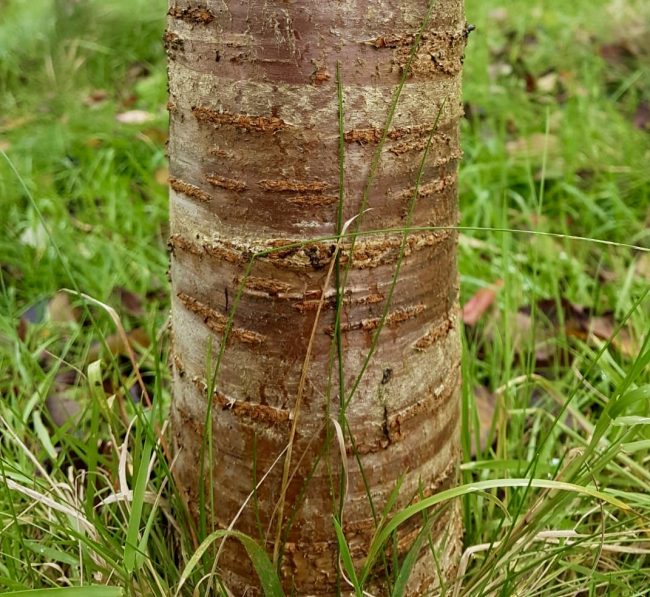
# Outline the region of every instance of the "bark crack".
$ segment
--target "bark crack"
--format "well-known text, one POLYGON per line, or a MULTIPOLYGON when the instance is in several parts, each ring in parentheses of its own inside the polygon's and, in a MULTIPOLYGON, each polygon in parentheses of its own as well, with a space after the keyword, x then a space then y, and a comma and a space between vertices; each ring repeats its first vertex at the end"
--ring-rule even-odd
MULTIPOLYGON (((230 397, 218 390, 214 390, 212 397, 213 403, 223 410, 232 412, 235 416, 245 418, 252 421, 273 425, 285 423, 291 420, 291 411, 267 405, 237 399, 230 397)), ((193 376, 192 381, 195 386, 203 395, 207 395, 208 386, 206 380, 198 376, 193 376)))
MULTIPOLYGON (((214 309, 208 306, 197 299, 181 291, 177 295, 177 296, 182 305, 189 311, 202 318, 206 326, 212 331, 219 334, 223 334, 227 328, 228 322, 228 318, 214 309)), ((246 344, 259 345, 265 341, 266 337, 256 332, 242 328, 231 327, 229 337, 233 338, 246 344)))

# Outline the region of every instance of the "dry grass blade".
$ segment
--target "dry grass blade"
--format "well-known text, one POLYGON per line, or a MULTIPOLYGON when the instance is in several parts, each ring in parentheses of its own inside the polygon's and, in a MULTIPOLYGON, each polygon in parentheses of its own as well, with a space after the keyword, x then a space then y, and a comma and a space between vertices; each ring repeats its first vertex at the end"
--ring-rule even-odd
MULTIPOLYGON (((334 427, 343 469, 343 496, 342 503, 344 504, 346 500, 349 484, 349 471, 347 459, 347 453, 343 430, 339 422, 334 417, 330 417, 330 422, 334 427)), ((339 550, 338 559, 338 565, 340 574, 343 579, 351 588, 355 588, 354 583, 347 577, 341 558, 341 554, 339 550)), ((340 525, 343 529, 343 519, 344 509, 341 509, 340 516, 340 525)), ((374 595, 364 590, 362 594, 366 597, 374 597, 374 595)))
MULTIPOLYGON (((110 306, 84 293, 69 289, 62 289, 63 291, 84 299, 88 302, 103 309, 107 313, 114 323, 132 366, 139 386, 146 405, 151 407, 151 399, 143 379, 141 375, 137 360, 128 338, 127 334, 119 316, 115 310, 110 306)), ((120 398, 121 402, 121 409, 124 410, 123 398, 120 398)))
POLYGON ((302 399, 309 369, 314 340, 316 335, 322 309, 325 303, 326 295, 337 262, 337 258, 341 248, 343 237, 352 223, 371 209, 368 208, 346 221, 342 229, 334 250, 324 283, 309 339, 300 377, 296 399, 292 415, 292 423, 284 465, 280 497, 278 501, 278 516, 273 554, 273 564, 277 565, 279 558, 284 510, 290 470, 293 445, 295 441, 296 432, 302 403, 302 399))
POLYGON ((79 530, 83 527, 91 536, 96 537, 97 533, 95 528, 83 514, 71 506, 60 503, 53 499, 37 491, 24 486, 10 479, 5 479, 6 486, 10 489, 18 492, 42 504, 47 507, 67 515, 77 523, 79 530))
MULTIPOLYGON (((233 518, 227 529, 228 531, 232 531, 242 513, 249 502, 262 485, 271 472, 282 459, 289 449, 289 443, 285 448, 284 448, 273 462, 269 468, 243 502, 236 514, 233 518)), ((214 561, 213 568, 213 572, 215 571, 227 537, 224 537, 221 542, 214 561)))

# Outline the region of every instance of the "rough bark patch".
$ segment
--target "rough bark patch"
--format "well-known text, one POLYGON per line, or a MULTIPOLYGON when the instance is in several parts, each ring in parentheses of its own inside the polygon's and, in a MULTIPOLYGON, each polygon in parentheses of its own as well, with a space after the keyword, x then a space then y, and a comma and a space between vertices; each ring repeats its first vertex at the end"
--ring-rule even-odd
POLYGON ((173 18, 194 24, 201 24, 206 25, 212 22, 215 18, 215 16, 209 9, 201 7, 190 7, 186 8, 170 8, 167 14, 173 18))
POLYGON ((232 126, 243 129, 249 132, 274 133, 285 127, 285 122, 280 118, 272 116, 253 116, 245 114, 237 114, 225 111, 221 112, 210 108, 198 106, 193 106, 191 110, 196 119, 201 122, 207 122, 217 126, 232 126))

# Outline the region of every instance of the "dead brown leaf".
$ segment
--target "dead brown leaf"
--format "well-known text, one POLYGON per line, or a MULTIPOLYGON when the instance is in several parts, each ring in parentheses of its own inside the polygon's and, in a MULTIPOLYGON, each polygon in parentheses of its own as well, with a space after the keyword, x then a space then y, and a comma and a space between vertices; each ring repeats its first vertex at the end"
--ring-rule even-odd
POLYGON ((167 186, 169 182, 169 170, 167 167, 163 167, 156 170, 154 176, 154 180, 159 184, 163 186, 167 186))
POLYGON ((650 252, 645 252, 638 256, 636 260, 635 269, 636 274, 645 280, 650 281, 650 252))
POLYGON ((83 102, 87 107, 96 107, 100 105, 105 102, 108 98, 108 91, 101 89, 92 90, 84 99, 83 102))
POLYGON ((64 323, 77 322, 79 319, 79 309, 74 307, 71 302, 69 294, 62 292, 57 292, 51 299, 48 305, 48 313, 50 321, 57 323, 64 323))
POLYGON ((66 369, 59 372, 56 376, 45 402, 46 409, 52 421, 57 427, 61 427, 70 421, 74 420, 81 411, 81 406, 74 396, 76 388, 77 374, 73 369, 66 369))
POLYGON ((168 133, 166 129, 155 127, 143 130, 141 134, 152 142, 159 145, 163 145, 167 142, 168 138, 168 133))
POLYGON ((541 159, 546 154, 551 154, 557 152, 559 145, 559 141, 557 137, 551 134, 535 133, 529 136, 513 140, 506 143, 506 150, 510 157, 514 158, 529 159, 541 159))
POLYGON ((503 285, 503 280, 497 280, 492 286, 480 289, 467 301, 463 307, 463 320, 466 326, 475 326, 494 302, 498 291, 503 285))
POLYGON ((4 120, 0 123, 0 133, 4 133, 20 128, 34 120, 34 116, 21 116, 15 118, 4 120))
MULTIPOLYGON (((126 334, 129 344, 133 347, 138 347, 146 349, 150 346, 150 340, 145 328, 139 327, 132 330, 126 334)), ((129 356, 128 350, 118 332, 105 337, 105 343, 112 355, 117 356, 129 356)), ((100 357, 104 345, 98 342, 91 347, 89 354, 89 360, 92 361, 100 357)))
POLYGON ((496 397, 484 386, 478 386, 474 388, 474 395, 478 418, 479 430, 479 443, 478 450, 473 434, 472 439, 472 456, 476 456, 479 452, 484 452, 488 446, 487 444, 496 408, 496 397))
POLYGON ((559 76, 557 72, 552 71, 548 73, 537 78, 536 82, 536 86, 537 90, 541 93, 548 94, 553 94, 557 90, 559 81, 559 76))
POLYGON ((638 345, 632 336, 629 328, 624 327, 615 335, 616 322, 614 321, 613 314, 610 313, 603 316, 592 318, 589 323, 588 331, 598 338, 605 341, 611 341, 612 346, 623 355, 629 358, 633 358, 638 352, 638 345))
POLYGON ((638 106, 634 116, 633 122, 635 127, 640 130, 650 130, 650 102, 646 101, 641 101, 638 106))
POLYGON ((119 286, 113 289, 113 293, 121 305, 124 311, 134 316, 139 317, 144 316, 144 311, 141 297, 125 288, 119 286))

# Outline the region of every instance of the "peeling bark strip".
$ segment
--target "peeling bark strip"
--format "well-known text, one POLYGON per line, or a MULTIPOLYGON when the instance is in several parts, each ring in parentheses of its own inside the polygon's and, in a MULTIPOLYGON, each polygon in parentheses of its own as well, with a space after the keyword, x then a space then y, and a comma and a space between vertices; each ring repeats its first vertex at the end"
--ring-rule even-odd
POLYGON ((238 192, 242 192, 247 189, 247 185, 244 181, 213 175, 209 175, 205 177, 209 183, 216 187, 222 188, 238 192))
POLYGON ((443 192, 447 188, 456 182, 456 174, 447 176, 419 186, 419 188, 413 187, 404 190, 394 195, 393 200, 401 202, 412 199, 417 190, 417 198, 427 198, 443 192))
MULTIPOLYGON (((331 357, 340 358, 347 385, 365 368, 347 409, 347 421, 358 445, 356 454, 347 453, 350 482, 344 497, 345 533, 356 568, 361 568, 376 527, 363 482, 367 482, 376 508, 383 512, 398 480, 402 480, 395 510, 451 485, 458 480, 460 339, 456 261, 457 163, 461 155, 458 122, 462 112, 460 71, 467 32, 461 0, 386 0, 366 2, 355 0, 170 0, 165 43, 169 62, 171 230, 173 425, 179 487, 188 498, 189 511, 198 517, 200 488, 215 492, 206 516, 211 527, 225 529, 236 516, 238 531, 257 537, 259 527, 272 529, 265 546, 272 552, 275 532, 282 534, 278 566, 285 594, 333 596, 351 592, 340 580, 336 536, 328 517, 346 453, 325 445, 330 414, 343 390, 331 375, 331 357), (208 349, 222 342, 233 308, 235 318, 211 396, 206 391, 208 349), (208 405, 212 407, 211 478, 199 475, 208 405), (363 216, 358 216, 371 165, 382 137, 385 143, 363 216), (296 423, 287 487, 282 487, 283 461, 272 465, 285 448, 296 423), (345 150, 341 165, 337 65, 343 81, 345 150), (422 154, 430 136, 432 140, 406 234, 405 211, 415 195, 422 154), (341 267, 350 269, 339 292, 330 268, 338 248, 341 267), (354 219, 353 229, 378 232, 337 239, 338 224, 354 219), (332 342, 337 303, 342 304, 340 352, 332 342), (264 473, 269 472, 252 503, 240 508, 264 473), (418 47, 411 53, 425 14, 431 14, 418 47), (399 87, 399 99, 384 135, 384 125, 399 87), (376 352, 367 363, 368 343, 377 334, 376 352), (337 208, 341 183, 346 191, 341 214, 337 208), (283 513, 276 509, 280 495, 287 495, 283 513), (399 275, 392 287, 397 262, 403 257, 399 275), (384 307, 391 287, 391 306, 384 307)), ((439 593, 441 579, 453 580, 461 549, 460 507, 452 501, 430 530, 438 561, 426 547, 417 556, 404 597, 439 593)), ((241 543, 226 541, 219 561, 220 577, 234 595, 260 595, 264 592, 241 543)), ((391 549, 407 554, 422 530, 423 517, 414 517, 399 528, 391 549)), ((363 590, 378 597, 386 597, 385 569, 377 568, 363 590)))
MULTIPOLYGON (((177 297, 183 306, 190 311, 202 318, 207 327, 212 331, 219 334, 224 334, 227 324, 228 318, 205 304, 183 292, 178 292, 177 297)), ((229 336, 246 344, 258 345, 264 342, 266 338, 254 331, 233 327, 230 331, 229 336)))
MULTIPOLYGON (((383 294, 376 293, 357 298, 354 298, 347 296, 343 298, 343 305, 370 305, 382 302, 385 298, 383 294)), ((308 299, 302 300, 294 304, 292 307, 301 313, 316 311, 321 303, 321 298, 316 299, 308 299)), ((323 308, 326 309, 332 309, 336 307, 336 295, 327 297, 324 301, 323 308)))
POLYGON ((192 24, 201 24, 206 25, 211 23, 215 18, 214 14, 209 9, 200 7, 192 8, 184 8, 182 9, 173 7, 168 10, 168 15, 173 18, 188 22, 192 24))
POLYGON ((335 195, 322 195, 315 194, 311 195, 302 195, 288 196, 286 200, 290 203, 295 205, 309 207, 318 207, 327 206, 335 204, 339 201, 339 197, 335 195))
POLYGON ((440 339, 448 334, 454 325, 451 320, 445 318, 445 320, 431 327, 429 331, 416 342, 414 346, 417 350, 422 351, 430 347, 440 339))
MULTIPOLYGON (((292 287, 291 285, 277 280, 250 276, 245 281, 245 287, 251 290, 262 292, 272 296, 277 296, 281 294, 286 294, 292 291, 292 287)), ((241 278, 236 281, 239 285, 241 282, 241 278)))
MULTIPOLYGON (((426 306, 421 304, 398 309, 391 312, 387 315, 384 321, 384 326, 393 327, 408 320, 416 317, 425 311, 426 306)), ((363 319, 360 321, 341 324, 341 332, 347 332, 358 330, 371 331, 377 329, 381 322, 381 317, 363 319)), ((332 327, 327 330, 328 335, 334 335, 334 328, 332 327)))
MULTIPOLYGON (((362 128, 350 130, 345 133, 344 138, 347 143, 379 143, 383 135, 383 129, 373 127, 371 128, 362 128)), ((390 140, 399 140, 410 136, 423 137, 429 137, 435 124, 433 121, 431 124, 414 126, 410 127, 394 128, 387 133, 386 138, 390 140)), ((437 130, 434 134, 434 138, 447 143, 451 137, 445 133, 437 130)))
MULTIPOLYGON (((191 240, 179 234, 173 234, 168 241, 172 254, 177 250, 199 256, 204 255, 232 263, 246 264, 253 255, 264 253, 272 249, 276 250, 256 258, 262 262, 276 264, 288 270, 304 271, 321 270, 330 263, 335 251, 335 241, 297 246, 297 241, 286 239, 269 240, 262 243, 250 241, 228 241, 220 239, 208 239, 196 234, 196 240, 191 240)), ((372 269, 396 262, 399 257, 403 240, 401 235, 386 237, 360 237, 355 245, 351 267, 357 270, 372 269)), ((404 246, 404 257, 425 249, 456 240, 455 230, 442 230, 433 232, 420 232, 409 235, 404 246)), ((350 242, 343 244, 341 251, 341 263, 346 265, 350 257, 350 242)))
POLYGON ((321 192, 330 188, 330 184, 320 181, 305 182, 298 180, 260 180, 258 184, 264 191, 271 192, 299 192, 301 193, 312 192, 316 193, 321 192))
POLYGON ((234 126, 245 130, 249 132, 274 133, 285 128, 285 122, 280 118, 272 116, 252 116, 245 114, 238 114, 224 111, 222 112, 205 107, 196 106, 191 108, 192 113, 199 122, 206 122, 218 126, 234 126))
POLYGON ((211 196, 206 192, 196 186, 173 177, 169 177, 169 186, 175 191, 183 194, 189 197, 196 199, 201 202, 206 203, 211 200, 211 196))

